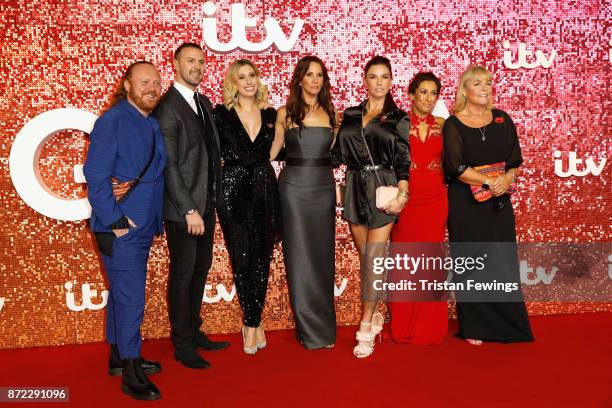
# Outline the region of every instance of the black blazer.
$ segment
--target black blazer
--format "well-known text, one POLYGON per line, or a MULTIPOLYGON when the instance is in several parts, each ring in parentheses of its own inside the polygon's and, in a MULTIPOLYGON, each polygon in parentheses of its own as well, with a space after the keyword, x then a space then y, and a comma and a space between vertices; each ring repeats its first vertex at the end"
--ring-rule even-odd
POLYGON ((210 126, 204 127, 197 115, 177 89, 172 85, 161 99, 154 113, 160 125, 167 153, 167 160, 165 171, 164 219, 179 222, 185 222, 185 213, 191 209, 196 209, 203 215, 207 201, 213 198, 208 196, 208 178, 209 160, 213 160, 213 167, 215 171, 215 179, 216 203, 221 203, 221 169, 219 135, 212 114, 212 104, 206 96, 199 94, 205 120, 210 126), (216 153, 207 151, 204 137, 213 137, 216 148, 216 153), (209 135, 211 128, 213 134, 209 135))

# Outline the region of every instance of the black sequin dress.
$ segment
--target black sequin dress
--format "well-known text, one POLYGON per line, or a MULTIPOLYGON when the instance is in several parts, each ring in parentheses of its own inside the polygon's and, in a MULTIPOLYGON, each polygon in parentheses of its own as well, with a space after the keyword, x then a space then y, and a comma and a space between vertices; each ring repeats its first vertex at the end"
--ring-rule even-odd
POLYGON ((219 105, 213 110, 220 137, 221 155, 223 161, 222 174, 222 202, 219 206, 219 218, 232 266, 238 297, 244 313, 244 325, 251 327, 259 327, 267 289, 269 269, 276 234, 280 229, 280 206, 278 186, 274 170, 269 160, 271 145, 274 138, 275 110, 270 108, 261 111, 262 123, 257 137, 252 142, 234 109, 228 110, 224 105, 219 105))

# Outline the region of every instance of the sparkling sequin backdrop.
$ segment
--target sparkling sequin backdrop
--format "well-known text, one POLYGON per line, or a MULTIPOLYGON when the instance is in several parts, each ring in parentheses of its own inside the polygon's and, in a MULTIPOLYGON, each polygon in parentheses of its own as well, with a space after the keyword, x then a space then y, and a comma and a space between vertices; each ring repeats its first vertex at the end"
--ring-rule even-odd
MULTIPOLYGON (((408 110, 407 84, 417 70, 432 70, 443 79, 442 100, 451 108, 458 76, 469 63, 482 63, 493 72, 496 106, 510 113, 517 125, 525 161, 515 200, 519 240, 535 242, 606 242, 612 234, 610 164, 598 174, 560 176, 554 172, 556 159, 566 172, 570 154, 597 164, 612 157, 610 101, 612 30, 612 4, 606 1, 411 1, 261 0, 244 2, 246 16, 254 18, 256 27, 246 33, 253 44, 264 40, 263 21, 274 17, 287 36, 298 18, 305 21, 293 47, 284 54, 274 47, 255 53, 207 50, 207 71, 202 91, 220 103, 223 72, 235 58, 249 57, 260 67, 275 107, 284 104, 291 71, 300 57, 313 52, 326 62, 332 78, 334 101, 340 111, 364 98, 361 76, 365 61, 375 54, 385 55, 395 63, 393 92, 400 106, 408 110)), ((201 1, 91 0, 3 0, 0 4, 0 96, 0 161, 0 227, 0 348, 89 342, 103 340, 105 281, 86 221, 61 221, 41 215, 19 198, 9 172, 9 154, 18 132, 36 116, 53 109, 70 107, 100 114, 125 66, 142 56, 158 65, 166 88, 172 83, 172 52, 183 40, 204 43, 203 24, 212 6, 201 1)), ((85 184, 75 182, 73 168, 84 161, 88 141, 80 130, 63 130, 49 138, 39 154, 40 176, 51 191, 67 199, 85 198, 85 184)), ((213 271, 209 277, 208 303, 203 307, 206 329, 211 332, 238 331, 241 318, 222 235, 217 231, 213 271)), ((143 336, 164 337, 169 335, 166 299, 168 259, 164 239, 156 239, 151 255, 143 336)), ((338 324, 354 324, 358 318, 358 265, 346 224, 338 218, 337 239, 338 324)), ((267 330, 293 326, 281 252, 276 248, 264 318, 267 330)), ((612 310, 611 304, 581 303, 530 303, 531 314, 612 310)), ((230 1, 215 2, 220 43, 231 40, 230 1)), ((31 164, 32 156, 15 159, 31 164)))

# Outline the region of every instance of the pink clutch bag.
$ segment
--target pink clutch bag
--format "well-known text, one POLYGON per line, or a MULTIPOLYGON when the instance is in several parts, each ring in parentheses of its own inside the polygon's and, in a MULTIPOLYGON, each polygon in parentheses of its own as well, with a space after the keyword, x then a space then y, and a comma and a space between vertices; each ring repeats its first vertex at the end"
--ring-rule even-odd
POLYGON ((397 198, 399 190, 397 186, 381 186, 376 188, 376 205, 378 209, 383 210, 391 200, 397 198))
MULTIPOLYGON (((474 167, 474 171, 475 170, 491 179, 499 176, 505 174, 505 162, 499 162, 487 165, 474 167)), ((483 202, 488 200, 493 197, 493 196, 489 190, 484 188, 481 186, 471 185, 470 187, 473 197, 479 202, 483 202)), ((507 191, 507 194, 513 194, 516 190, 515 185, 516 184, 512 183, 507 191)))

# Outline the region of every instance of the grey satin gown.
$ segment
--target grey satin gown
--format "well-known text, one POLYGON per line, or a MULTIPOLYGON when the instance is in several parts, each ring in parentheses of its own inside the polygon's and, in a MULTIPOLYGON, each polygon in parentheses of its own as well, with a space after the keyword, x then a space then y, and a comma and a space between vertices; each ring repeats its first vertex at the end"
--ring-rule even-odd
POLYGON ((336 320, 334 302, 335 264, 335 185, 330 156, 330 149, 333 139, 332 129, 327 127, 303 127, 288 129, 285 134, 286 157, 286 165, 279 178, 283 232, 283 249, 291 304, 296 322, 296 336, 306 349, 321 348, 336 342, 336 320))

